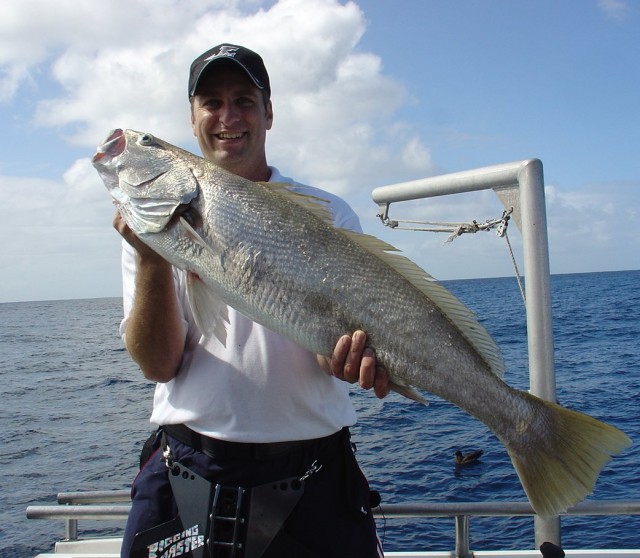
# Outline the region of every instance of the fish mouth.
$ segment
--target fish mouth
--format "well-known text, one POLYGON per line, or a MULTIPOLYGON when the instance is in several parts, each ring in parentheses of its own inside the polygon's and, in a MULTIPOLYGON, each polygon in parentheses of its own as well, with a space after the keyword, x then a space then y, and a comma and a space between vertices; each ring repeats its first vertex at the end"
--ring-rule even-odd
POLYGON ((118 128, 111 131, 109 135, 103 143, 103 144, 99 146, 97 151, 92 160, 93 163, 98 163, 103 162, 103 159, 111 159, 121 154, 124 150, 126 146, 126 139, 123 130, 118 128))

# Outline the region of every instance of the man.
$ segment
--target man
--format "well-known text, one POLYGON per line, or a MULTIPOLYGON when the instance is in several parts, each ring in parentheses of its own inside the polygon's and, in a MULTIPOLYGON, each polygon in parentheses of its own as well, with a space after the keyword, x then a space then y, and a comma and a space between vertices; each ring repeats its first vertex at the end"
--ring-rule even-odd
MULTIPOLYGON (((185 276, 140 241, 116 213, 114 226, 127 242, 123 243, 124 320, 120 329, 127 349, 146 377, 157 382, 151 422, 161 427, 152 441, 151 453, 133 484, 132 507, 123 543, 122 557, 129 557, 136 534, 173 519, 181 510, 176 505, 169 479, 169 467, 175 462, 215 485, 253 489, 251 506, 259 504, 258 487, 284 479, 298 478, 304 481, 300 497, 283 516, 269 535, 259 534, 261 527, 250 520, 245 543, 267 545, 263 557, 297 558, 330 557, 366 558, 381 555, 370 508, 368 485, 357 464, 352 451, 347 428, 355 423, 355 413, 349 399, 347 382, 356 382, 383 398, 389 391, 388 373, 376 365, 374 351, 365 347, 366 335, 360 331, 340 338, 330 359, 311 353, 252 321, 230 308, 226 347, 214 339, 203 338, 193 320, 185 295, 185 276)), ((344 201, 330 194, 292 181, 267 164, 265 149, 266 132, 272 127, 273 115, 269 77, 260 56, 241 46, 222 44, 200 55, 191 66, 189 84, 192 128, 204 157, 227 170, 253 181, 290 182, 296 191, 329 200, 336 226, 360 230, 358 218, 344 201)), ((267 507, 266 516, 278 515, 267 507)))

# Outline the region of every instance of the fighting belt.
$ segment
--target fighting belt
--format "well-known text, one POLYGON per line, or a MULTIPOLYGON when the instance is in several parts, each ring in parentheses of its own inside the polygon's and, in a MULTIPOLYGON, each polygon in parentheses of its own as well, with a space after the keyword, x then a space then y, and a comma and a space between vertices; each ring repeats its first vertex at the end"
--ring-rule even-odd
MULTIPOLYGON (((302 496, 306 478, 315 471, 314 466, 301 478, 293 477, 250 488, 224 486, 219 484, 214 485, 178 462, 173 461, 169 471, 169 478, 178 510, 178 516, 172 520, 136 535, 131 552, 131 558, 172 558, 180 556, 191 558, 260 558, 280 531, 277 543, 285 548, 298 544, 279 530, 302 496)), ((311 558, 314 554, 296 546, 294 556, 311 558)))

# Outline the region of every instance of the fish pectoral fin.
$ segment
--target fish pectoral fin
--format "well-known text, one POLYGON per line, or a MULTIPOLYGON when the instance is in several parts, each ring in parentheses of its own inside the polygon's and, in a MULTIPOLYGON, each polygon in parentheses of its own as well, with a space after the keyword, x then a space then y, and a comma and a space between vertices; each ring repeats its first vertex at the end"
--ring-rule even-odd
POLYGON ((412 387, 408 385, 400 383, 398 381, 390 380, 390 389, 401 395, 426 406, 428 405, 428 401, 418 392, 412 387))
POLYGON ((188 273, 186 290, 188 299, 195 322, 202 333, 207 338, 214 337, 219 340, 222 345, 226 346, 227 329, 225 325, 229 323, 228 306, 194 273, 188 273))
MULTIPOLYGON (((228 307, 213 290, 208 287, 195 272, 187 272, 187 283, 186 288, 188 301, 195 321, 202 334, 207 338, 215 337, 222 345, 226 346, 227 331, 226 326, 229 322, 228 307)), ((180 217, 178 224, 192 241, 206 251, 214 252, 184 217, 180 217)))
POLYGON ((181 216, 178 221, 178 226, 182 228, 187 237, 207 251, 212 252, 211 248, 200 235, 191 225, 185 218, 181 216))

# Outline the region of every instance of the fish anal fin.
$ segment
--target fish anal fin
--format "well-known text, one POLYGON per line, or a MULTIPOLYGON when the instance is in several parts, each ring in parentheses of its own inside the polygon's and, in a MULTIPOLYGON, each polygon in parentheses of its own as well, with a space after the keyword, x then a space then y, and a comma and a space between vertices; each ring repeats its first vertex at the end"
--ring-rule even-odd
POLYGON ((390 383, 390 389, 395 392, 401 395, 426 406, 428 405, 428 401, 416 390, 412 387, 408 385, 404 384, 391 380, 390 383))

